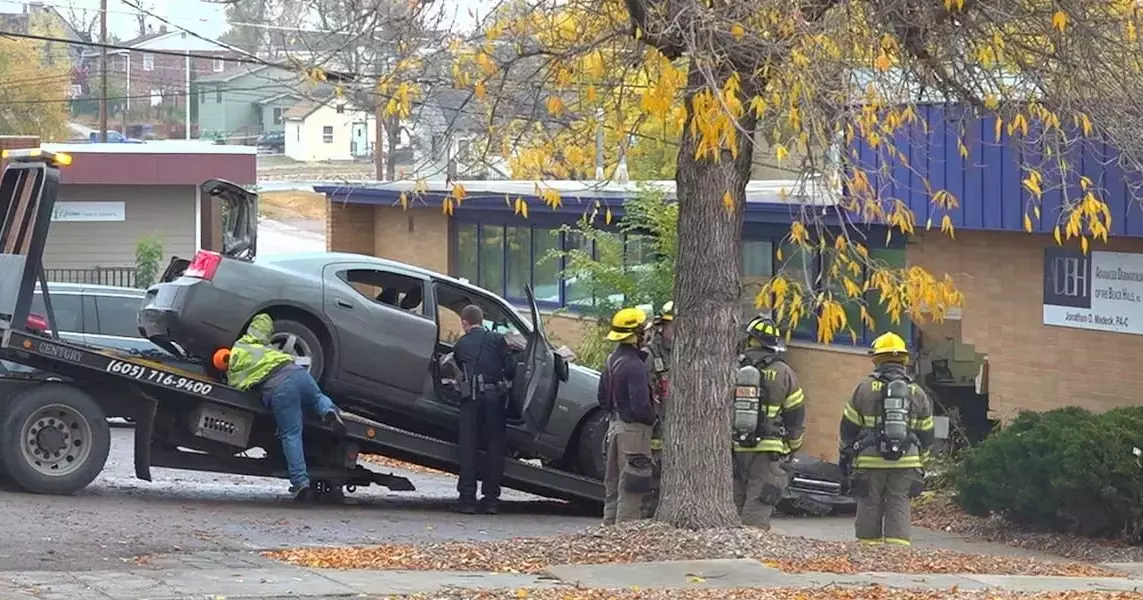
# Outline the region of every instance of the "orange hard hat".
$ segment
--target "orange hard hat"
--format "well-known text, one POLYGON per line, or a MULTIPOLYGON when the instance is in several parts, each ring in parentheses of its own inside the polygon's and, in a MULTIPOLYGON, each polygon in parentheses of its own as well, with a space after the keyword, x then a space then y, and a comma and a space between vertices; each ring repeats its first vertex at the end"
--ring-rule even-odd
POLYGON ((212 363, 215 369, 221 371, 226 371, 228 367, 228 364, 231 353, 230 348, 221 348, 215 352, 212 359, 212 363))

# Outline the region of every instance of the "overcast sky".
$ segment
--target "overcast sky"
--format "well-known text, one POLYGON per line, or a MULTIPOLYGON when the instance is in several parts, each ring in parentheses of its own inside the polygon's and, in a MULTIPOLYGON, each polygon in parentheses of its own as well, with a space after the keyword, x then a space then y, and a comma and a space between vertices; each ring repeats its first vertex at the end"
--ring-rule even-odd
MULTIPOLYGON (((174 24, 209 38, 216 38, 224 34, 228 29, 223 5, 202 0, 149 0, 154 12, 174 24)), ((108 28, 110 33, 121 39, 129 39, 137 35, 137 27, 133 9, 119 0, 108 0, 108 28)), ((41 0, 42 4, 54 7, 67 17, 69 7, 74 7, 78 10, 98 11, 100 0, 41 0)), ((480 10, 482 5, 490 5, 489 0, 448 0, 456 9, 456 21, 461 24, 472 22, 471 18, 467 16, 468 10, 480 10)), ((26 0, 0 0, 0 12, 7 13, 21 12, 26 0)), ((157 20, 154 24, 156 31, 160 24, 157 20)))

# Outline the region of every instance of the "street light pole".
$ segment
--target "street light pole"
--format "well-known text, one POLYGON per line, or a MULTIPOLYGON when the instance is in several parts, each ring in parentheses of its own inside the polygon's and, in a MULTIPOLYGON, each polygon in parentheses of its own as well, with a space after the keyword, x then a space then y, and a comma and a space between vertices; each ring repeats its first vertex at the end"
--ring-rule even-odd
POLYGON ((184 96, 185 112, 185 139, 190 141, 191 137, 191 62, 189 50, 185 50, 185 92, 184 96))

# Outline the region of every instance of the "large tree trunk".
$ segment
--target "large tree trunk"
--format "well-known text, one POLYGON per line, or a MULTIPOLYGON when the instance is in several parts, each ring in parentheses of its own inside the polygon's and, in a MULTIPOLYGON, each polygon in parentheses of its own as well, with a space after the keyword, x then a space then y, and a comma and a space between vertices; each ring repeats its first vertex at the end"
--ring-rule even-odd
MULTIPOLYGON (((731 469, 731 417, 730 386, 735 363, 740 289, 740 244, 746 185, 749 179, 753 150, 752 138, 755 122, 752 116, 744 117, 739 134, 737 160, 725 151, 719 162, 694 158, 701 132, 691 133, 692 95, 687 98, 688 117, 680 147, 676 177, 679 206, 679 247, 674 302, 678 313, 672 363, 672 387, 670 400, 665 407, 662 497, 655 518, 675 526, 695 529, 738 525, 740 521, 733 503, 731 469), (723 198, 728 191, 735 202, 729 211, 723 198)), ((693 65, 688 77, 690 90, 699 89, 706 81, 693 65)))

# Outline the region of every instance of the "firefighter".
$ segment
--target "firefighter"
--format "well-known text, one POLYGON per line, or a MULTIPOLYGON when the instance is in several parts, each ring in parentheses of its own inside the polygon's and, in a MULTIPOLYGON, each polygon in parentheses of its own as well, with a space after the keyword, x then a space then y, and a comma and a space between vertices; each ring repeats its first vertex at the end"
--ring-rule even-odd
POLYGON ((862 543, 910 546, 911 515, 910 500, 923 490, 923 464, 934 441, 934 426, 932 402, 922 388, 911 380, 905 368, 909 356, 905 342, 899 335, 889 332, 874 339, 870 352, 875 368, 857 387, 844 409, 840 427, 840 449, 843 472, 853 468, 850 490, 858 505, 855 523, 855 535, 862 543))
POLYGON ((651 437, 656 415, 652 400, 645 353, 641 350, 647 319, 645 312, 638 308, 626 308, 617 312, 613 317, 607 339, 619 343, 606 361, 599 380, 598 403, 609 413, 609 426, 606 436, 604 525, 641 519, 645 498, 653 488, 653 472, 651 454, 651 437))
POLYGON ((646 519, 654 515, 659 500, 662 468, 661 460, 662 448, 662 423, 664 411, 664 405, 669 393, 669 376, 674 324, 673 301, 668 301, 663 305, 661 310, 654 320, 648 335, 648 342, 644 348, 647 358, 653 399, 656 410, 656 422, 652 431, 651 446, 653 464, 653 489, 644 505, 643 515, 646 519))
POLYGON ((336 406, 323 392, 307 370, 295 364, 294 357, 269 346, 274 327, 273 320, 268 314, 260 313, 253 317, 245 333, 231 348, 227 358, 226 375, 228 385, 241 390, 258 390, 262 400, 271 410, 276 422, 293 494, 298 502, 313 500, 317 495, 312 489, 305 459, 303 436, 304 409, 308 408, 320 416, 325 424, 339 433, 344 433, 345 425, 336 406))
POLYGON ((781 358, 785 348, 779 328, 769 317, 760 316, 751 320, 745 328, 746 338, 736 378, 733 425, 733 465, 735 502, 744 525, 769 530, 771 517, 788 484, 788 457, 802 447, 804 439, 805 396, 794 370, 781 358))

